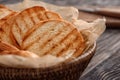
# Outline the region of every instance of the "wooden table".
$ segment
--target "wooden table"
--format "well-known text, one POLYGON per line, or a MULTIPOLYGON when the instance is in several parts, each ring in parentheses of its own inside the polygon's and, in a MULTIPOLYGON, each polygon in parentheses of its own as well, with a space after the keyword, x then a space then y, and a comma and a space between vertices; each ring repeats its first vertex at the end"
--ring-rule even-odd
POLYGON ((80 80, 120 80, 120 29, 107 29, 105 32, 100 38, 97 42, 97 48, 96 53, 89 65, 83 74, 80 80))
MULTIPOLYGON (((96 53, 90 63, 87 68, 84 72, 80 79, 81 80, 120 80, 120 28, 118 29, 107 28, 107 29, 103 35, 101 36, 97 42, 97 49, 96 53)), ((107 6, 105 5, 110 6, 119 6, 120 4, 120 0, 104 0, 104 3, 103 0, 43 0, 45 1, 56 4, 61 5, 71 5, 76 6, 83 5, 87 4, 85 5, 92 5, 107 6)), ((21 0, 0 0, 2 4, 3 3, 9 3, 9 2, 13 3, 19 1, 23 1, 21 0)))

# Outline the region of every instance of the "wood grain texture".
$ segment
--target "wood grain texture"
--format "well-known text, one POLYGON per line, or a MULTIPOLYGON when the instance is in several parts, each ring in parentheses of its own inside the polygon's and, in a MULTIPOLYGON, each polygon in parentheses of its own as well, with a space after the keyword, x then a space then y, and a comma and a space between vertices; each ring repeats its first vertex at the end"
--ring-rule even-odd
POLYGON ((117 74, 113 74, 119 72, 120 72, 120 35, 119 37, 120 33, 120 30, 118 29, 107 29, 106 31, 100 38, 97 42, 98 44, 97 51, 91 62, 85 71, 80 80, 119 80, 120 78, 119 74, 115 75, 117 74), (112 78, 119 78, 117 79, 110 79, 112 78), (117 67, 117 68, 115 71, 114 68, 115 68, 117 67), (106 79, 103 79, 104 78, 106 79))
POLYGON ((120 80, 120 50, 116 52, 115 52, 112 56, 105 60, 97 66, 87 74, 80 78, 82 79, 79 80, 120 80))

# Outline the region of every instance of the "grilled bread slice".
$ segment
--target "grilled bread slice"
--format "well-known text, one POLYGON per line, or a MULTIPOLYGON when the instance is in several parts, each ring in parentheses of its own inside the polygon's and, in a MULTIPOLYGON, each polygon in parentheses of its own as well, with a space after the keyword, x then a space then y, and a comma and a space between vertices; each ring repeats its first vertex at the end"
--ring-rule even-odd
POLYGON ((18 12, 12 12, 12 13, 8 15, 1 19, 0 20, 0 25, 4 24, 5 22, 17 13, 18 12))
POLYGON ((19 51, 19 49, 12 45, 4 42, 5 41, 0 41, 0 51, 5 51, 3 50, 10 51, 19 51))
POLYGON ((27 36, 24 38, 22 46, 24 50, 27 50, 31 52, 35 53, 40 56, 47 55, 45 54, 50 54, 56 56, 62 56, 64 57, 69 54, 74 54, 75 56, 79 56, 81 54, 85 47, 84 40, 80 32, 78 31, 77 30, 73 25, 65 21, 59 20, 50 20, 41 22, 40 23, 35 25, 32 29, 32 30, 27 32, 27 36))
POLYGON ((0 5, 0 26, 2 24, 13 15, 16 13, 15 11, 11 10, 6 7, 2 5, 0 5))
POLYGON ((17 14, 18 13, 14 11, 9 9, 2 5, 0 5, 0 40, 1 40, 8 43, 12 44, 12 41, 9 35, 10 35, 10 26, 9 28, 10 25, 9 24, 11 23, 12 19, 13 16, 17 14))
POLYGON ((15 16, 18 14, 16 12, 12 14, 7 16, 7 18, 4 22, 4 23, 0 25, 0 40, 10 44, 14 44, 10 35, 11 35, 10 32, 10 28, 15 16), (8 16, 9 16, 9 17, 8 18, 8 16))
POLYGON ((2 5, 0 5, 0 19, 1 19, 10 14, 13 12, 15 12, 11 10, 2 5))
POLYGON ((5 51, 0 51, 0 55, 15 55, 24 57, 35 58, 39 58, 39 56, 31 52, 27 51, 21 51, 23 50, 17 51, 9 51, 3 50, 5 51))
POLYGON ((2 41, 0 41, 0 55, 16 55, 26 57, 33 57, 38 58, 38 56, 37 55, 33 53, 28 51, 20 50, 14 46, 10 44, 6 43, 2 41))
POLYGON ((25 35, 26 35, 29 30, 31 30, 34 25, 39 23, 41 21, 53 19, 61 19, 61 17, 56 13, 50 11, 46 11, 43 7, 37 6, 35 6, 24 10, 18 14, 14 20, 14 23, 12 25, 12 31, 11 32, 13 36, 17 42, 20 47, 21 45, 23 40, 25 35))

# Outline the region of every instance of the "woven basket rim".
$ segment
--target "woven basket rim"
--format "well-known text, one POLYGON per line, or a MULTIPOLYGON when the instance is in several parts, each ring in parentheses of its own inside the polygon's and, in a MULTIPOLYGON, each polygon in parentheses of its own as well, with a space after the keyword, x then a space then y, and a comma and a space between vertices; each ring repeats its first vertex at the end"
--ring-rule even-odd
POLYGON ((90 55, 92 54, 93 55, 96 48, 96 42, 94 42, 94 43, 89 50, 84 53, 84 54, 77 58, 72 60, 69 62, 63 62, 59 64, 47 67, 35 68, 19 68, 15 67, 17 68, 13 67, 3 67, 1 68, 12 69, 26 70, 38 70, 38 69, 42 71, 46 71, 44 72, 48 71, 59 70, 61 67, 62 69, 64 65, 64 67, 69 67, 70 65, 75 64, 80 61, 84 59, 90 55))

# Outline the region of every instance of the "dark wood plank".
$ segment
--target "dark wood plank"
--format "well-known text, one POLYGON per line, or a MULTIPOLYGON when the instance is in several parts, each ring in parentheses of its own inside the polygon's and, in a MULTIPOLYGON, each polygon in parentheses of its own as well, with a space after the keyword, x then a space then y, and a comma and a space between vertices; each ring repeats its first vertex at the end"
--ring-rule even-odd
POLYGON ((106 31, 100 38, 97 42, 98 46, 96 52, 96 53, 93 58, 91 62, 87 68, 83 75, 84 76, 88 74, 90 75, 91 74, 92 75, 90 71, 94 71, 94 68, 98 66, 100 63, 105 64, 103 62, 108 59, 110 59, 108 58, 112 56, 113 58, 113 54, 116 54, 119 50, 120 52, 120 35, 119 37, 120 33, 120 30, 114 29, 116 30, 110 29, 109 29, 107 30, 106 31))
POLYGON ((79 80, 120 80, 120 48, 119 50, 112 55, 112 56, 105 60, 100 64, 93 69, 93 70, 88 73, 90 74, 87 74, 80 78, 82 79, 79 80))

